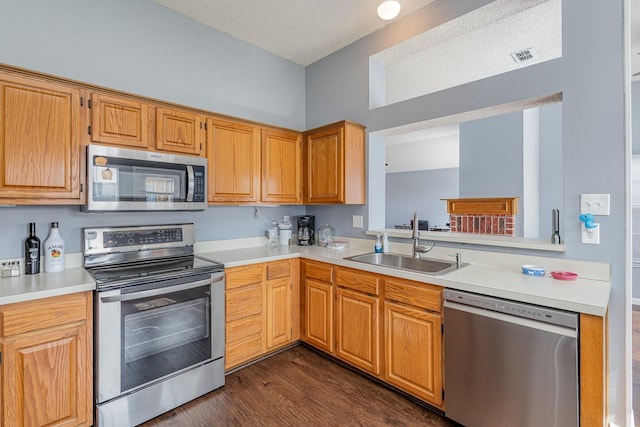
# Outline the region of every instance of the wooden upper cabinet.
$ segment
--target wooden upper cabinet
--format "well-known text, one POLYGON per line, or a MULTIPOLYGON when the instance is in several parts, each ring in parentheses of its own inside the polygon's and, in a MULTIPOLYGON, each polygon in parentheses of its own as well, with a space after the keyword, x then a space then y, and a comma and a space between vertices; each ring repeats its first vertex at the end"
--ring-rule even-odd
POLYGON ((304 195, 303 200, 305 204, 365 204, 365 152, 364 127, 348 121, 343 121, 305 132, 304 137, 304 195))
POLYGON ((260 172, 260 130, 253 126, 242 123, 218 120, 209 118, 207 122, 207 153, 209 169, 208 174, 209 202, 257 202, 259 198, 260 172))
POLYGON ((300 204, 302 200, 301 151, 301 137, 299 133, 272 130, 262 130, 262 186, 261 201, 266 202, 289 204, 300 204))
POLYGON ((204 132, 203 119, 201 115, 185 110, 172 109, 164 107, 156 107, 156 140, 155 149, 160 150, 195 155, 200 155, 204 152, 202 143, 204 132))
POLYGON ((0 199, 27 199, 26 203, 50 203, 46 199, 54 200, 59 204, 81 204, 80 149, 81 117, 80 90, 70 85, 46 82, 0 72, 0 199))
POLYGON ((91 124, 90 133, 92 142, 103 143, 145 149, 149 147, 150 137, 153 133, 153 108, 144 102, 98 93, 92 93, 90 99, 91 124))

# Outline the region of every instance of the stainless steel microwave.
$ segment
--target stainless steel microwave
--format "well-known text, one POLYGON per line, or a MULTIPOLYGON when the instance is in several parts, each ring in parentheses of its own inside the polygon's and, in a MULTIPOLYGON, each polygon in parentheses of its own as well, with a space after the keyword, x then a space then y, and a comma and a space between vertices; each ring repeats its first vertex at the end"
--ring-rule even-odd
POLYGON ((89 145, 87 149, 87 202, 81 209, 87 212, 126 211, 194 211, 207 209, 207 159, 198 157, 94 145, 89 145))

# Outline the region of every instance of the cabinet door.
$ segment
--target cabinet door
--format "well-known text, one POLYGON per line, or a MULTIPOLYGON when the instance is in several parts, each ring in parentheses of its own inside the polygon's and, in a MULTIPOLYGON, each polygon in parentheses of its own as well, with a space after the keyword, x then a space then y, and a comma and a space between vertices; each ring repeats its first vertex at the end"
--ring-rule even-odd
POLYGON ((334 349, 333 338, 333 286, 328 284, 307 278, 305 280, 305 323, 304 338, 306 342, 318 348, 326 351, 332 353, 334 349))
POLYGON ((441 316, 422 310, 385 301, 384 309, 385 326, 384 330, 385 342, 385 380, 390 383, 436 406, 442 405, 442 349, 441 316))
POLYGON ((344 163, 343 159, 344 145, 343 128, 339 127, 316 133, 306 134, 305 149, 306 154, 305 163, 306 167, 305 178, 305 203, 344 203, 344 163))
POLYGON ((47 83, 0 73, 0 198, 15 198, 32 199, 30 203, 42 203, 35 199, 58 199, 61 203, 80 204, 80 93, 78 89, 61 84, 47 83))
POLYGON ((262 130, 262 190, 261 201, 266 202, 293 204, 300 204, 302 199, 301 154, 301 138, 300 134, 269 130, 262 130))
POLYGON ((92 376, 91 343, 88 339, 90 333, 85 324, 81 326, 59 328, 38 334, 27 334, 4 340, 2 346, 2 393, 3 426, 67 426, 92 425, 92 376))
POLYGON ((208 119, 207 124, 207 148, 209 167, 209 180, 208 185, 210 202, 257 202, 259 197, 260 169, 260 133, 258 128, 245 124, 208 119))
POLYGON ((292 332, 292 303, 291 298, 292 292, 292 286, 290 278, 281 278, 283 279, 269 280, 267 283, 266 295, 267 299, 266 304, 266 343, 267 351, 290 343, 292 332))
POLYGON ((338 288, 336 292, 336 355, 342 359, 368 372, 378 375, 380 371, 379 366, 379 298, 360 293, 338 288))
POLYGON ((156 107, 156 143, 155 148, 160 150, 186 154, 200 155, 203 151, 202 136, 203 138, 203 121, 200 115, 187 111, 156 107))
POLYGON ((149 143, 150 127, 154 118, 149 116, 151 109, 146 103, 97 93, 91 93, 91 141, 137 148, 148 148, 149 143))

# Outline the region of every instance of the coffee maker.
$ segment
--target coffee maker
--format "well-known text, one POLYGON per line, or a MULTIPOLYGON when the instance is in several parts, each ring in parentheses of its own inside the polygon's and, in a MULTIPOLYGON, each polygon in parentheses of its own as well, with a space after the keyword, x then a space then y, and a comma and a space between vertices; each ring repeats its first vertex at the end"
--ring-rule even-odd
POLYGON ((297 217, 298 227, 298 245, 303 246, 310 246, 314 244, 314 215, 303 215, 297 217))

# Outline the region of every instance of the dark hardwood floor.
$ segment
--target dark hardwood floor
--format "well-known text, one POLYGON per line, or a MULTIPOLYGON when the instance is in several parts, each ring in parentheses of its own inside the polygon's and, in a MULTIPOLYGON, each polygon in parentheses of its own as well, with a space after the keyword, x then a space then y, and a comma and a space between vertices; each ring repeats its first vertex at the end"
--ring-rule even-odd
POLYGON ((400 395, 302 346, 297 346, 272 357, 228 375, 225 386, 147 422, 142 426, 311 426, 402 426, 453 427, 458 425, 400 395))

